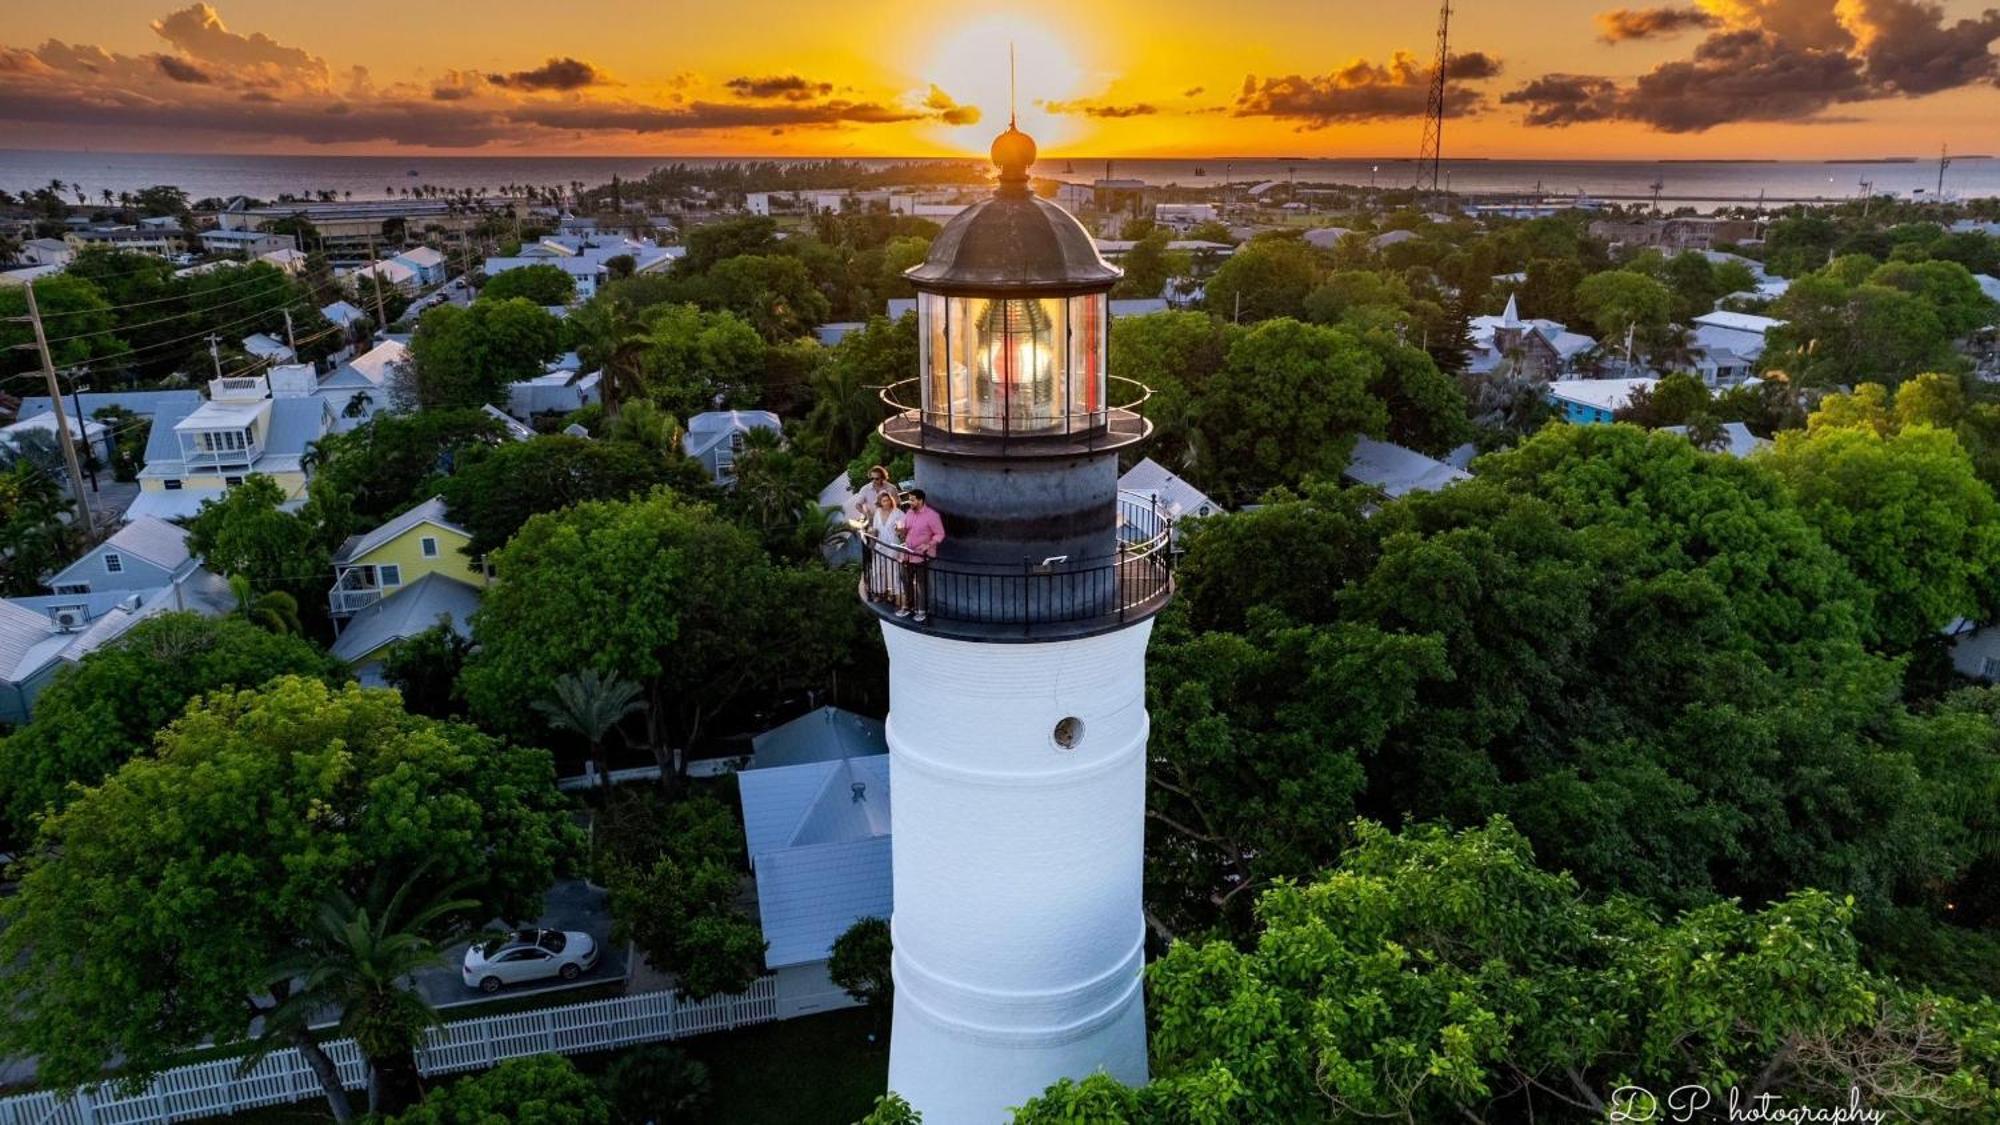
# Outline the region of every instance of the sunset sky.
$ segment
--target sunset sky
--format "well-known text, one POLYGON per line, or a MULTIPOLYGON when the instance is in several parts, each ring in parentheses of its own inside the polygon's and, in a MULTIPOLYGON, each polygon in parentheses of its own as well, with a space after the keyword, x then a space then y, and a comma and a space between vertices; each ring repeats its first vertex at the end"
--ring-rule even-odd
MULTIPOLYGON (((238 0, 178 7, 170 0, 9 0, 0 50, 0 147, 166 151, 912 155, 980 153, 1007 115, 1007 42, 1018 45, 1021 120, 1049 156, 1406 155, 1417 146, 1436 15, 1422 5, 1292 0, 1100 0, 1096 3, 660 2, 453 0, 238 0)), ((1953 0, 1708 0, 1662 7, 1618 8, 1585 0, 1469 0, 1454 14, 1450 154, 1461 157, 1809 157, 2000 151, 2000 12, 1953 0)))

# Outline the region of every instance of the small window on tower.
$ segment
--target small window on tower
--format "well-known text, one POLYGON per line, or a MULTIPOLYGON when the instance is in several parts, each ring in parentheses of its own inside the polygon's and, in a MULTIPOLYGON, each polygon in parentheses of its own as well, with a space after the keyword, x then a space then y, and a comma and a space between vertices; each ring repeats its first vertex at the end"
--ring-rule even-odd
POLYGON ((1074 750, 1083 738, 1084 724, 1080 718, 1071 716, 1061 719, 1056 725, 1053 732, 1053 739, 1057 747, 1062 750, 1074 750))

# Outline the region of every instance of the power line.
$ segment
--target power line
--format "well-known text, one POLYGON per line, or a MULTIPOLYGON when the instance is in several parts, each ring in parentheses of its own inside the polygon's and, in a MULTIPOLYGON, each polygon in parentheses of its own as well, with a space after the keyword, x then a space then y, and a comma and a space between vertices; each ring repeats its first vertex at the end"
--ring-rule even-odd
MULTIPOLYGON (((179 293, 150 299, 106 306, 102 309, 75 309, 43 313, 45 321, 54 317, 83 315, 107 311, 114 311, 176 301, 195 299, 193 294, 179 293)), ((204 295, 228 292, 255 284, 266 284, 275 279, 267 275, 246 278, 234 284, 207 291, 204 295)), ((71 274, 87 282, 94 281, 90 276, 78 274, 71 274)))
POLYGON ((193 308, 139 324, 118 326, 113 328, 75 334, 50 340, 51 345, 98 336, 135 332, 186 317, 204 314, 257 299, 264 296, 277 296, 278 292, 268 291, 251 294, 228 301, 200 308, 193 308))

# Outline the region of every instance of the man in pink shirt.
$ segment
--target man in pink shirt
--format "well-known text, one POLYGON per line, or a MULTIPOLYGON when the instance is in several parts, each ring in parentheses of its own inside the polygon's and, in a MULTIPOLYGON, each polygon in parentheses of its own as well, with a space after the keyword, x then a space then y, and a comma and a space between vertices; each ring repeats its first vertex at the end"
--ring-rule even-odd
POLYGON ((903 580, 905 601, 897 616, 906 616, 914 612, 914 620, 920 624, 927 619, 928 583, 927 564, 937 555, 937 547, 946 537, 942 521, 936 510, 929 507, 923 489, 911 489, 906 495, 910 507, 902 521, 904 556, 903 580))

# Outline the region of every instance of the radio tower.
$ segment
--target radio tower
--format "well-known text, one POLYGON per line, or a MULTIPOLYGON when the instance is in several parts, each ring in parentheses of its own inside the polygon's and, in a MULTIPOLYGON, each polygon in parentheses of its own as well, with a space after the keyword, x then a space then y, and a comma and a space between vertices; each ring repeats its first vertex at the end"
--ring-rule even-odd
POLYGON ((1443 0, 1440 10, 1433 72, 1427 99, 1423 137, 1418 164, 1418 188, 1423 188, 1424 178, 1428 174, 1430 191, 1435 195, 1438 191, 1441 175, 1441 157, 1442 129, 1445 111, 1446 76, 1448 61, 1448 34, 1451 11, 1450 0, 1443 0))

